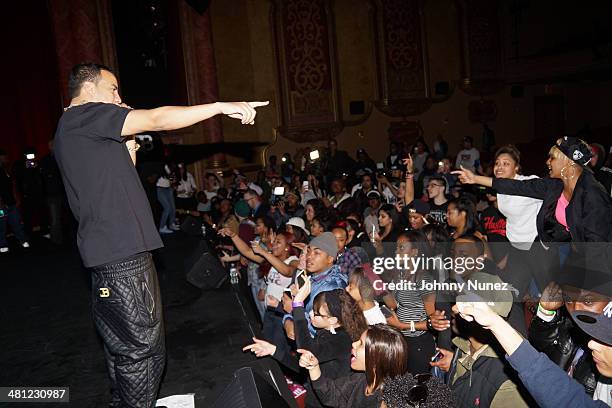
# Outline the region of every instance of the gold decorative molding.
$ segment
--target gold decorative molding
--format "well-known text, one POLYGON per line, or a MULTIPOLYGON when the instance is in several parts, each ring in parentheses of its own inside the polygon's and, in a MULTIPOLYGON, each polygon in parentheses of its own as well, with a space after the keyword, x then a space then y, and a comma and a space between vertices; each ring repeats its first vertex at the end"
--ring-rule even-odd
POLYGON ((335 137, 343 128, 339 98, 334 18, 331 5, 332 0, 272 0, 270 13, 273 30, 274 51, 276 62, 276 74, 278 82, 279 118, 278 134, 296 142, 323 140, 335 137))

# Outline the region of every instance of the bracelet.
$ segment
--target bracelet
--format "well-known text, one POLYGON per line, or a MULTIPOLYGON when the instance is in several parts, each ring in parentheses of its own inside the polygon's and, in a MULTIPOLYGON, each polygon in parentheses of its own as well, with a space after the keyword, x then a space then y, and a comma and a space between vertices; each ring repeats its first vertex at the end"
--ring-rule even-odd
POLYGON ((414 321, 410 321, 410 330, 413 334, 416 330, 415 329, 415 323, 414 321))
POLYGON ((128 148, 128 151, 131 152, 135 152, 139 150, 140 146, 140 144, 136 143, 134 147, 132 148, 128 148))
POLYGON ((431 319, 429 316, 426 321, 426 323, 428 330, 432 330, 433 331, 434 329, 432 324, 431 319))
POLYGON ((550 316, 552 316, 556 314, 556 311, 551 311, 544 308, 538 303, 538 311, 539 311, 545 315, 550 316))
POLYGON ((304 307, 304 303, 302 302, 292 302, 292 307, 295 308, 300 307, 304 307))

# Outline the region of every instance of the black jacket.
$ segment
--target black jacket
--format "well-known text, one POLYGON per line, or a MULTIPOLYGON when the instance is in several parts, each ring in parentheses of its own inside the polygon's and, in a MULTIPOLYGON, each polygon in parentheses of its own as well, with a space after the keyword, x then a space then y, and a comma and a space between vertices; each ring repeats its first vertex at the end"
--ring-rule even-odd
POLYGON ((592 359, 592 355, 589 351, 586 345, 588 340, 582 331, 573 324, 572 319, 568 317, 563 308, 558 311, 552 321, 548 322, 541 319, 536 315, 531 322, 529 333, 529 341, 537 350, 546 354, 553 362, 566 371, 567 371, 573 360, 579 347, 584 350, 584 354, 579 359, 575 366, 573 374, 573 378, 584 386, 587 394, 592 395, 596 386, 596 368, 592 359))
MULTIPOLYGON (((612 242, 612 200, 590 171, 584 170, 578 180, 573 195, 566 209, 566 218, 572 242, 612 242)), ((560 179, 544 178, 531 179, 522 181, 518 180, 494 178, 492 187, 499 193, 504 194, 525 196, 544 200, 537 217, 537 223, 538 237, 544 242, 556 242, 557 231, 552 225, 550 218, 554 218, 554 212, 559 198, 563 190, 563 183, 560 179)))
MULTIPOLYGON (((352 341, 347 332, 343 329, 338 329, 334 335, 326 329, 318 330, 314 340, 310 335, 304 309, 303 307, 295 307, 293 312, 296 342, 297 348, 305 349, 311 351, 317 358, 319 362, 322 375, 323 376, 332 380, 348 375, 351 371, 350 365, 352 341)), ((287 367, 296 372, 300 372, 299 363, 299 355, 294 355, 286 350, 279 347, 273 357, 287 367)))
POLYGON ((366 374, 353 372, 347 376, 333 380, 322 376, 317 380, 312 382, 313 387, 320 400, 324 405, 329 407, 350 408, 376 408, 380 406, 380 392, 378 391, 369 396, 365 396, 366 382, 366 374))

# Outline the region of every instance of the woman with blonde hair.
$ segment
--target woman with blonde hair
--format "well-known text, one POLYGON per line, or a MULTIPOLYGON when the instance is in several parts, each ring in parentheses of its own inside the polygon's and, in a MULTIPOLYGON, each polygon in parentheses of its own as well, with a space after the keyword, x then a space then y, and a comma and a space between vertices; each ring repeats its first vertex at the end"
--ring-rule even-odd
MULTIPOLYGON (((612 242, 612 201, 601 184, 597 182, 588 166, 592 154, 588 144, 582 140, 572 136, 565 136, 558 139, 551 148, 546 163, 549 170, 549 177, 525 180, 519 180, 478 176, 469 170, 463 169, 453 172, 459 175, 460 182, 468 184, 478 184, 494 188, 498 193, 530 197, 543 200, 541 207, 536 218, 538 238, 545 247, 549 247, 551 243, 570 242, 573 254, 580 254, 580 260, 587 262, 597 262, 597 266, 592 264, 588 268, 609 269, 611 262, 607 243, 612 242)), ((539 282, 540 286, 546 286, 548 282, 539 282)))

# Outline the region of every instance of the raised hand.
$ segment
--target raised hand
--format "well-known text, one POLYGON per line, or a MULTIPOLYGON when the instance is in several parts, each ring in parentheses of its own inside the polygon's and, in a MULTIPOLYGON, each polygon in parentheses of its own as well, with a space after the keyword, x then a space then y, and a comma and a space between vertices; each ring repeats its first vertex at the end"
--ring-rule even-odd
POLYGON ((251 247, 254 253, 260 255, 262 255, 267 252, 263 247, 260 242, 255 241, 251 241, 251 247))
POLYGON ((297 349, 296 351, 300 354, 299 365, 304 368, 308 370, 312 370, 313 368, 318 367, 319 363, 318 359, 309 351, 304 349, 297 349))
POLYGON ((406 172, 411 173, 414 171, 414 163, 412 158, 410 154, 408 154, 408 157, 402 160, 402 162, 406 167, 406 172))
POLYGON ((456 170, 451 172, 451 174, 453 174, 458 175, 459 181, 463 184, 475 184, 475 176, 473 172, 472 171, 461 166, 461 170, 456 170))
POLYGON ((285 312, 286 313, 292 313, 292 299, 290 295, 286 292, 284 292, 283 295, 282 299, 283 309, 285 312))
POLYGON ((559 309, 563 304, 563 300, 562 291, 560 287, 554 282, 550 282, 544 290, 540 299, 539 303, 541 307, 549 311, 555 311, 559 309))
POLYGON ((252 338, 254 343, 244 347, 242 350, 245 351, 250 351, 258 357, 262 357, 269 356, 274 354, 276 350, 276 346, 266 341, 258 339, 254 337, 252 338))
POLYGON ((487 302, 480 300, 482 301, 469 301, 465 302, 461 301, 457 301, 453 309, 458 312, 463 319, 467 321, 475 321, 485 328, 489 328, 496 322, 501 319, 499 315, 494 312, 486 303, 487 302))
POLYGON ((235 119, 240 119, 242 124, 248 124, 253 125, 256 114, 255 108, 265 106, 269 104, 269 100, 264 102, 224 102, 220 103, 221 109, 221 113, 235 119))
POLYGON ((230 229, 228 228, 223 228, 218 231, 218 234, 224 237, 227 237, 234 238, 237 234, 230 229))
POLYGON ((311 291, 311 282, 310 277, 306 276, 305 278, 304 276, 304 284, 300 287, 298 291, 294 297, 294 301, 297 302, 304 302, 305 299, 310 295, 311 291))
POLYGON ((435 330, 440 331, 444 331, 450 327, 450 322, 445 315, 445 311, 441 310, 437 310, 428 317, 430 317, 431 325, 435 330))

